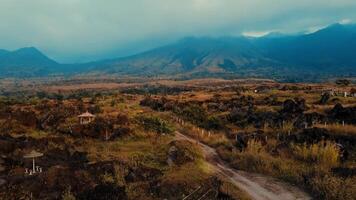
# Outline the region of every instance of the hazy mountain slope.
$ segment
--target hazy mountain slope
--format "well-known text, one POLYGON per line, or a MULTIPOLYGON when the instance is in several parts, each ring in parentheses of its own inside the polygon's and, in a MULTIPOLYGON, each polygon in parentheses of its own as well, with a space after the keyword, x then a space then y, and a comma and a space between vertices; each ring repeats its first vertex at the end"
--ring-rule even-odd
POLYGON ((292 76, 294 77, 307 75, 312 76, 321 75, 325 76, 342 75, 351 75, 356 74, 356 30, 355 25, 344 25, 336 24, 311 34, 288 35, 278 34, 267 35, 266 37, 258 38, 229 37, 221 38, 187 38, 174 44, 159 48, 140 54, 125 58, 96 63, 92 66, 95 71, 108 73, 150 75, 163 74, 210 74, 231 73, 243 76, 292 76))
POLYGON ((253 68, 257 69, 264 67, 275 66, 279 63, 262 55, 258 49, 246 38, 239 37, 237 38, 186 38, 174 44, 155 49, 144 53, 122 59, 113 60, 100 63, 95 63, 95 70, 100 71, 104 70, 109 72, 143 74, 164 74, 187 73, 195 73, 202 72, 211 73, 215 72, 224 73, 238 73, 253 68))
POLYGON ((50 59, 34 47, 30 47, 28 48, 22 48, 12 52, 3 50, 0 51, 0 68, 1 72, 0 75, 1 77, 12 76, 19 77, 36 76, 47 75, 61 69, 59 69, 59 64, 54 61, 50 59))
MULTIPOLYGON (((344 25, 336 24, 311 34, 295 36, 274 38, 262 38, 255 41, 255 45, 262 49, 267 57, 299 66, 303 70, 315 71, 316 70, 321 70, 321 72, 331 72, 343 70, 351 70, 355 71, 356 67, 356 25, 344 25)), ((345 73, 349 71, 341 71, 345 73)))

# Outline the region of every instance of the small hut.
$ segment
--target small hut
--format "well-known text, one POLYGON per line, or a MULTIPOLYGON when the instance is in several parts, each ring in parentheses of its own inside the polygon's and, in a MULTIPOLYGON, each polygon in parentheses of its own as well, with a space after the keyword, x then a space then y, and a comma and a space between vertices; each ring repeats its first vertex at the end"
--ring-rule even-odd
MULTIPOLYGON (((32 170, 28 171, 29 175, 32 175, 36 173, 40 173, 42 172, 42 168, 38 166, 36 166, 35 162, 35 158, 37 158, 43 156, 43 154, 34 150, 33 150, 28 154, 24 155, 24 158, 28 158, 32 159, 32 170)), ((26 171, 27 173, 27 168, 26 171)))
POLYGON ((84 113, 78 116, 80 124, 83 124, 81 125, 92 123, 90 122, 94 121, 95 117, 96 116, 92 114, 87 111, 87 112, 84 113))

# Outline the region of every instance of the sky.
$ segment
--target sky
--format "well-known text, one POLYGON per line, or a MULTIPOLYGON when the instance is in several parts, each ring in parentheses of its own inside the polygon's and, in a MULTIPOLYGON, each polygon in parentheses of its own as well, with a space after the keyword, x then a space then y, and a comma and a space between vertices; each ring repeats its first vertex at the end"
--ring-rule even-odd
POLYGON ((286 33, 301 32, 312 32, 333 23, 356 23, 356 0, 350 0, 57 0, 0 0, 0 49, 14 50, 23 47, 34 46, 50 57, 62 63, 83 62, 107 58, 125 56, 169 43, 188 36, 233 36, 244 35, 256 37, 277 31, 286 33))

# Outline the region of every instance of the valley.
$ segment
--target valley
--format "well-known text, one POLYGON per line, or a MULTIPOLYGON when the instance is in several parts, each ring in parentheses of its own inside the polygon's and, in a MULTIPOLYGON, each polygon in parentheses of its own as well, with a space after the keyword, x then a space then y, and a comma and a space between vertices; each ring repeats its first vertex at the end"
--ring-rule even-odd
POLYGON ((200 79, 181 81, 166 79, 150 79, 133 78, 124 80, 51 80, 3 80, 0 101, 0 199, 206 199, 353 199, 355 195, 355 139, 356 129, 354 84, 344 85, 332 83, 315 84, 297 83, 280 83, 265 79, 200 79), (32 171, 32 161, 24 157, 33 151, 38 152, 43 156, 36 158, 36 169, 32 171), (80 121, 79 116, 94 116, 88 121, 80 121))

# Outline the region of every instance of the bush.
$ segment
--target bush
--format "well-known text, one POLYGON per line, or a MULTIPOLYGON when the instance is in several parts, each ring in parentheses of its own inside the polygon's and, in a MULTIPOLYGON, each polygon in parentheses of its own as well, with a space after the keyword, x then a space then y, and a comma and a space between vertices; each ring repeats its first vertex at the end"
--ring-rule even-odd
POLYGON ((71 193, 71 187, 69 187, 63 192, 62 196, 62 200, 76 200, 75 196, 71 193))
POLYGON ((205 128, 209 130, 214 129, 214 130, 218 130, 222 128, 223 126, 223 125, 220 119, 216 117, 212 116, 213 117, 209 117, 206 122, 205 124, 205 128))
POLYGON ((207 119, 205 118, 208 116, 206 112, 201 106, 195 105, 191 105, 186 107, 182 110, 182 111, 181 115, 187 120, 198 126, 202 127, 207 119))
POLYGON ((151 116, 152 117, 145 116, 142 116, 138 117, 138 120, 143 126, 146 131, 153 131, 162 134, 168 134, 173 132, 174 131, 172 127, 165 121, 157 117, 151 116))

